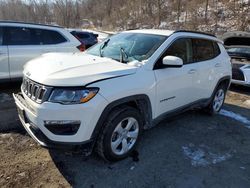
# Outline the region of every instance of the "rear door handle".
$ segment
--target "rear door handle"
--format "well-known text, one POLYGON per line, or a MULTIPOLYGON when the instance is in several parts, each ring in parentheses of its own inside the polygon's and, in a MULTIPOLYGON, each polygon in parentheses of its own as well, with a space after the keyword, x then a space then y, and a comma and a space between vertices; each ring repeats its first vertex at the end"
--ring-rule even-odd
POLYGON ((221 67, 221 63, 217 63, 216 62, 215 67, 221 67))
POLYGON ((193 74, 197 72, 197 70, 196 69, 192 69, 188 71, 188 74, 193 74))

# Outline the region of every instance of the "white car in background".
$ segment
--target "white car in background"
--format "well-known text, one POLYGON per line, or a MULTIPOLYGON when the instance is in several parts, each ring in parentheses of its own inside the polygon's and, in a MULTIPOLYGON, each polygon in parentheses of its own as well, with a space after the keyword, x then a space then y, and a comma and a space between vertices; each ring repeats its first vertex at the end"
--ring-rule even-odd
POLYGON ((224 46, 226 47, 228 53, 231 58, 232 66, 232 83, 237 85, 241 85, 250 87, 250 32, 236 31, 232 32, 228 32, 223 35, 224 46))
MULTIPOLYGON (((41 55, 42 54, 52 52, 79 52, 79 49, 81 49, 81 43, 72 35, 66 30, 60 27, 56 26, 51 26, 38 24, 34 24, 18 22, 4 21, 0 21, 0 82, 15 80, 22 78, 23 67, 26 62, 41 55)), ((39 67, 39 65, 36 66, 39 67)))

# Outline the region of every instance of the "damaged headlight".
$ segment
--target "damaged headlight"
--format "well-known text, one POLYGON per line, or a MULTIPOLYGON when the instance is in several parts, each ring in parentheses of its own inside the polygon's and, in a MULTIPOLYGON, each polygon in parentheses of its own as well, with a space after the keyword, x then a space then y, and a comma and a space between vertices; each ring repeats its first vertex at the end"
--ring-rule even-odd
POLYGON ((99 88, 88 88, 82 89, 66 88, 56 88, 58 89, 54 89, 51 94, 48 101, 51 102, 55 103, 68 104, 76 104, 85 103, 92 99, 98 92, 99 90, 99 88))

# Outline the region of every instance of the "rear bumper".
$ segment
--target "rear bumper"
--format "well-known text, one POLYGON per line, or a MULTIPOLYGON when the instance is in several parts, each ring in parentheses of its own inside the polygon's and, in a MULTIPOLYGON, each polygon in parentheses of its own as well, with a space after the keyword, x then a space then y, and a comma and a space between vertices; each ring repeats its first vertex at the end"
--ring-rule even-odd
POLYGON ((13 94, 17 108, 19 118, 21 122, 21 123, 30 136, 39 144, 45 147, 49 148, 68 149, 73 149, 78 147, 82 147, 88 149, 92 149, 94 142, 93 140, 86 140, 83 142, 68 142, 54 141, 48 138, 39 128, 39 127, 32 122, 30 120, 26 114, 26 112, 28 108, 28 106, 26 102, 21 93, 17 93, 19 94, 13 94))

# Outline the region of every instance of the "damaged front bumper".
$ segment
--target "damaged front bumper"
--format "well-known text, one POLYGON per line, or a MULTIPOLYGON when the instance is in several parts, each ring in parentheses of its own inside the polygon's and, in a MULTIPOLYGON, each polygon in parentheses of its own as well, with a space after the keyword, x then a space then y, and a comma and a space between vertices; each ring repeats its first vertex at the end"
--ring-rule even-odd
POLYGON ((89 140, 82 142, 60 142, 51 140, 40 130, 38 126, 37 126, 28 118, 27 113, 31 114, 32 109, 28 109, 30 108, 28 104, 26 102, 21 92, 17 94, 13 94, 13 97, 15 101, 17 108, 19 118, 23 126, 30 136, 39 144, 43 146, 48 148, 69 149, 73 149, 80 148, 87 153, 91 153, 93 148, 94 142, 93 140, 89 140))

